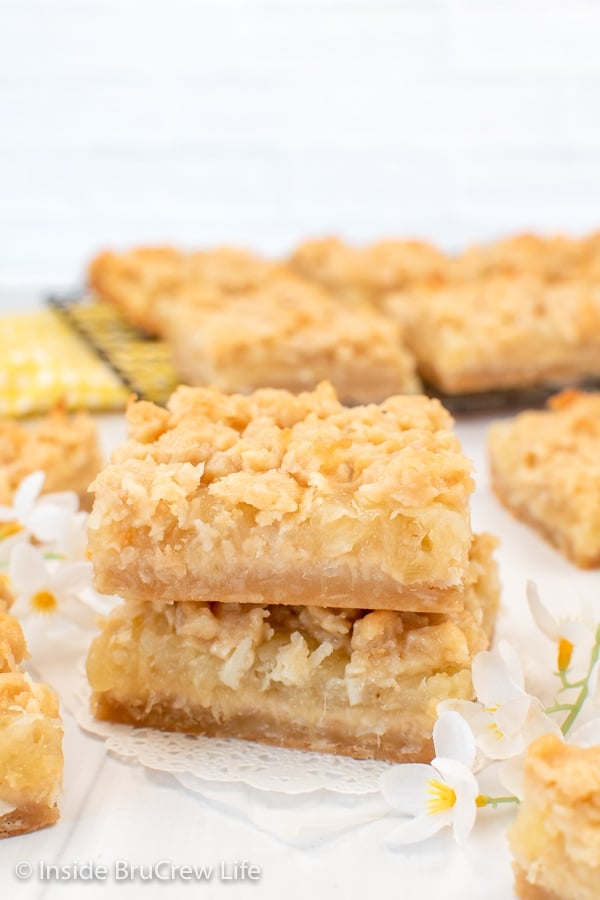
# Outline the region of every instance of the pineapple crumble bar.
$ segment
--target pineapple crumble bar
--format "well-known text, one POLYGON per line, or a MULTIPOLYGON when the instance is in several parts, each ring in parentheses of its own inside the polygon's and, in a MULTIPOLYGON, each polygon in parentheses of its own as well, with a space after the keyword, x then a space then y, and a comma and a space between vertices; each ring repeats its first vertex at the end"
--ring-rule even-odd
POLYGON ((469 247, 451 262, 450 275, 454 280, 475 280, 489 276, 526 274, 538 276, 546 281, 557 281, 577 275, 584 275, 595 262, 597 255, 597 239, 595 234, 583 239, 578 239, 559 234, 544 236, 526 233, 513 235, 485 244, 476 244, 469 247))
POLYGON ((0 580, 0 838, 26 833, 54 823, 60 817, 57 802, 62 786, 63 759, 62 746, 62 725, 59 715, 57 698, 47 685, 34 683, 28 675, 21 670, 21 663, 28 654, 23 633, 18 621, 8 611, 11 599, 2 580, 0 580))
POLYGON ((403 322, 407 344, 417 358, 417 368, 422 377, 441 391, 450 394, 542 385, 563 385, 567 382, 600 375, 600 287, 577 279, 551 284, 533 276, 524 274, 519 276, 492 277, 472 282, 453 284, 418 290, 391 298, 387 308, 403 322))
POLYGON ((494 423, 488 432, 488 447, 493 490, 509 511, 532 527, 579 567, 588 568, 600 566, 600 394, 568 390, 556 395, 549 400, 547 409, 539 411, 526 411, 509 420, 494 423))
POLYGON ((524 795, 515 821, 509 833, 509 841, 515 860, 515 891, 522 900, 596 900, 600 895, 600 747, 581 747, 565 744, 553 735, 545 735, 534 742, 529 748, 525 766, 524 795))
POLYGON ((10 419, 0 420, 0 504, 9 504, 22 480, 36 470, 43 470, 46 476, 43 488, 44 492, 57 492, 71 490, 78 494, 82 505, 89 505, 88 487, 101 469, 103 462, 97 427, 93 419, 84 413, 69 416, 63 409, 59 408, 31 426, 23 425, 10 419))
POLYGON ((438 702, 448 698, 472 698, 471 663, 473 655, 489 646, 500 591, 492 552, 496 541, 488 535, 477 535, 473 542, 462 611, 443 615, 385 610, 339 609, 275 605, 223 604, 216 602, 149 602, 129 601, 114 609, 91 648, 86 668, 93 691, 92 709, 99 719, 221 737, 235 737, 288 747, 394 761, 429 760, 433 753, 431 737, 438 702))
POLYGON ((227 298, 199 292, 175 303, 164 302, 160 307, 163 337, 169 346, 180 381, 192 385, 213 385, 226 392, 247 392, 262 387, 282 388, 296 392, 313 389, 325 377, 332 382, 341 400, 346 403, 378 402, 395 393, 417 393, 421 388, 416 374, 414 357, 404 345, 401 325, 367 306, 345 306, 323 289, 291 275, 272 279, 258 288, 229 294, 227 298))
POLYGON ((92 260, 88 269, 88 283, 99 297, 113 304, 131 325, 149 334, 162 334, 162 323, 160 311, 162 302, 176 303, 179 296, 189 290, 200 289, 212 290, 221 297, 235 291, 251 289, 263 284, 281 266, 242 249, 227 247, 218 247, 211 250, 185 252, 169 246, 139 247, 123 253, 105 251, 92 260))
POLYGON ((128 410, 130 436, 94 482, 95 502, 87 527, 98 590, 149 601, 166 598, 205 601, 305 605, 440 612, 460 608, 471 540, 469 500, 473 487, 470 462, 462 452, 449 414, 438 401, 421 396, 394 396, 379 405, 343 407, 330 384, 322 383, 315 391, 294 395, 283 390, 263 389, 251 395, 226 395, 214 388, 179 387, 164 410, 148 402, 131 403, 128 410))
POLYGON ((446 274, 449 258, 431 244, 415 240, 387 240, 363 247, 350 246, 335 237, 307 241, 296 248, 288 261, 290 267, 300 275, 325 287, 348 304, 368 302, 380 307, 387 293, 403 290, 422 283, 436 282, 446 274))

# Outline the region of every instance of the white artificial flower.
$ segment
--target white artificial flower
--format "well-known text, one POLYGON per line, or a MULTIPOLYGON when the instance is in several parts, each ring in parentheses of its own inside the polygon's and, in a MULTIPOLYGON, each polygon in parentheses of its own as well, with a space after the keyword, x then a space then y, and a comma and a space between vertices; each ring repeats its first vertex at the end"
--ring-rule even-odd
POLYGON ((496 651, 482 651, 473 658, 472 677, 476 701, 448 700, 439 704, 438 712, 452 710, 458 713, 468 724, 474 736, 477 747, 491 760, 508 759, 523 752, 530 741, 539 734, 558 731, 558 726, 544 712, 540 701, 525 691, 522 667, 517 653, 509 643, 501 641, 496 651))
POLYGON ((527 586, 527 596, 529 607, 535 622, 539 629, 557 645, 557 666, 559 672, 564 672, 570 665, 574 649, 580 647, 587 651, 593 644, 595 638, 596 624, 590 611, 586 606, 582 606, 581 615, 577 618, 556 619, 541 602, 537 588, 534 582, 528 581, 527 586))
POLYGON ((63 559, 70 562, 88 561, 87 536, 86 525, 88 518, 88 513, 81 511, 65 513, 61 521, 61 527, 58 531, 54 544, 56 553, 63 559))
POLYGON ((41 471, 35 471, 24 479, 15 492, 12 505, 0 505, 0 538, 19 534, 30 535, 38 541, 46 543, 59 539, 70 515, 77 511, 78 499, 76 493, 68 491, 40 496, 46 475, 41 471))
POLYGON ((28 613, 51 614, 58 613, 84 627, 89 627, 93 622, 93 611, 82 601, 82 594, 91 584, 91 562, 76 562, 72 563, 46 559, 42 551, 28 543, 21 543, 14 548, 10 558, 9 571, 10 584, 16 596, 14 612, 24 618, 28 613))
POLYGON ((433 731, 433 741, 436 756, 430 765, 412 763, 395 766, 381 775, 380 784, 384 798, 407 819, 390 836, 390 842, 402 844, 413 843, 428 838, 445 826, 451 826, 456 840, 462 842, 467 838, 475 822, 479 792, 478 784, 472 770, 475 758, 476 747, 471 730, 458 713, 449 711, 439 716, 433 731))
POLYGON ((499 777, 502 783, 507 790, 521 800, 523 796, 524 764, 527 756, 527 749, 534 740, 545 734, 552 733, 560 740, 564 740, 562 732, 557 723, 543 711, 541 703, 536 697, 533 703, 532 710, 522 731, 523 741, 522 749, 511 758, 506 758, 499 770, 499 777))

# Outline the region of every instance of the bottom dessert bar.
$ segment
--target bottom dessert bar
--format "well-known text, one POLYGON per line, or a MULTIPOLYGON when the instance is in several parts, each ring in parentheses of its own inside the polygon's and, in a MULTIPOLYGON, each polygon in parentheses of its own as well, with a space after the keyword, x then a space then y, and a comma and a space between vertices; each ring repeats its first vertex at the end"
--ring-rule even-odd
POLYGON ((20 624, 8 612, 8 598, 0 581, 0 838, 30 832, 54 823, 60 817, 57 801, 62 785, 63 760, 62 743, 62 727, 59 715, 57 698, 47 685, 33 683, 29 676, 20 669, 20 662, 28 654, 20 624))
POLYGON ((515 892, 523 900, 596 900, 600 895, 600 748, 568 745, 553 735, 544 735, 530 746, 525 764, 524 793, 517 817, 509 833, 509 841, 515 860, 515 892))
POLYGON ((128 601, 113 610, 91 647, 87 663, 94 715, 105 720, 220 737, 241 738, 280 746, 398 762, 429 760, 433 754, 431 736, 438 702, 448 698, 472 698, 471 664, 474 653, 488 648, 500 593, 492 553, 496 541, 486 534, 474 537, 462 612, 445 615, 386 611, 346 610, 296 606, 181 602, 158 604, 128 601))

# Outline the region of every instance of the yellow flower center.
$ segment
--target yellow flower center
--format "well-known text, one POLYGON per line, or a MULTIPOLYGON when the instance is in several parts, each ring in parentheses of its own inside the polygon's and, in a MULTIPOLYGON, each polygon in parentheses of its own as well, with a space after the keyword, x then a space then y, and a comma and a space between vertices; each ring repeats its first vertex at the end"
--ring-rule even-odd
POLYGON ((18 533, 23 530, 23 526, 16 521, 9 521, 0 523, 0 541, 4 540, 18 533))
POLYGON ((437 779, 432 779, 427 782, 426 794, 427 792, 426 811, 428 815, 433 815, 449 809, 453 807, 456 801, 456 793, 452 788, 437 779))
POLYGON ((487 805, 488 805, 488 798, 484 795, 479 794, 476 798, 475 801, 476 807, 481 808, 487 805))
POLYGON ((33 611, 40 614, 51 614, 57 611, 58 605, 57 597, 51 592, 46 590, 42 590, 33 595, 30 601, 33 611))
POLYGON ((574 645, 570 641, 565 638, 560 638, 558 645, 558 669, 562 672, 567 669, 571 661, 574 645))
MULTIPOLYGON (((504 738, 504 734, 499 728, 496 722, 493 721, 486 726, 486 730, 490 731, 498 740, 502 740, 504 738)), ((494 705, 496 706, 485 707, 485 712, 492 714, 498 711, 498 705, 494 705)))

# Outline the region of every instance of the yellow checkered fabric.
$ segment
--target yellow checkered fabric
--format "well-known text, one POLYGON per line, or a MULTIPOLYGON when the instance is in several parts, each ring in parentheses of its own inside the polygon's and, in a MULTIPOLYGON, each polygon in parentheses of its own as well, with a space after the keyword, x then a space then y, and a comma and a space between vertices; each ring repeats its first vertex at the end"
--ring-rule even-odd
POLYGON ((108 366, 95 355, 56 313, 50 310, 41 310, 36 312, 0 316, 0 415, 15 416, 44 413, 61 401, 70 409, 86 409, 95 411, 123 409, 130 392, 108 366))

